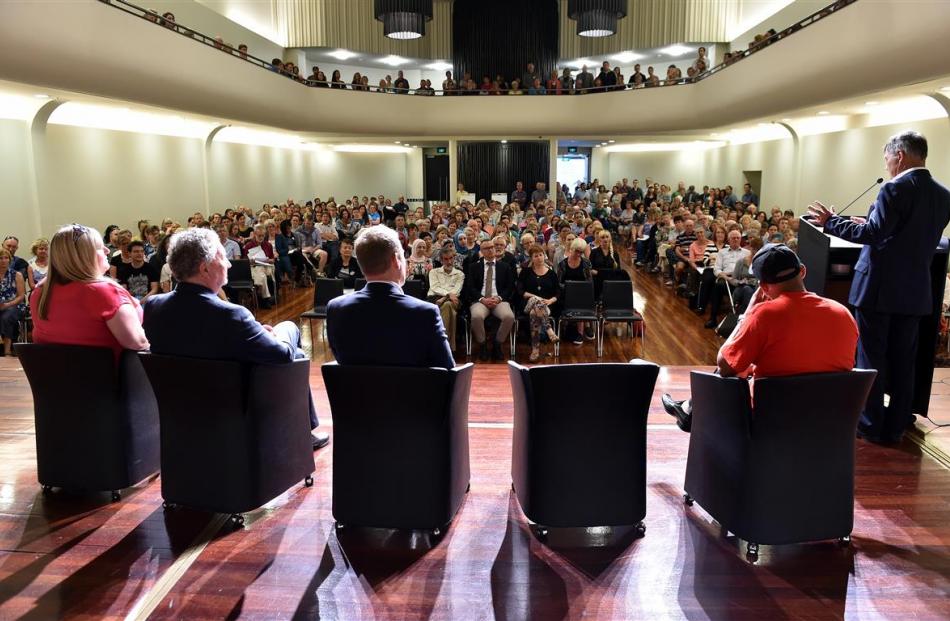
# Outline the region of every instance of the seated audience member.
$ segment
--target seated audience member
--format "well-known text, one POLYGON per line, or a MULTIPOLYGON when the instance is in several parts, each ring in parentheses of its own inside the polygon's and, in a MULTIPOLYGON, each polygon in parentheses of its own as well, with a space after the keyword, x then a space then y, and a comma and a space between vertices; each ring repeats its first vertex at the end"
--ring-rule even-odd
POLYGON ((131 261, 127 264, 122 263, 117 266, 116 281, 131 293, 133 297, 141 302, 150 296, 159 293, 159 275, 145 259, 144 243, 136 240, 129 243, 128 247, 131 261))
POLYGON ((324 211, 320 223, 316 225, 316 229, 320 236, 322 246, 326 251, 330 260, 339 254, 339 235, 333 223, 329 211, 324 211))
POLYGON ((44 343, 112 348, 117 358, 123 349, 149 350, 149 344, 142 326, 142 310, 138 301, 125 289, 104 275, 108 269, 108 252, 97 230, 76 224, 61 227, 50 241, 50 263, 47 278, 40 282, 30 300, 34 326, 32 339, 37 343, 44 343))
POLYGON ((496 360, 504 360, 502 345, 509 336, 515 317, 510 302, 514 297, 516 275, 508 263, 496 260, 494 243, 483 243, 481 247, 482 258, 470 264, 466 273, 466 296, 470 304, 471 330, 482 361, 488 360, 489 352, 486 342, 485 320, 490 314, 499 319, 501 323, 492 344, 491 357, 496 360))
POLYGON ((428 300, 438 307, 448 336, 451 350, 453 354, 456 350, 457 314, 461 304, 460 298, 464 283, 464 272, 454 267, 455 249, 447 239, 446 245, 439 250, 440 266, 429 271, 429 287, 427 295, 428 300))
POLYGON ((0 334, 3 344, 3 355, 12 356, 12 344, 19 337, 19 323, 25 313, 26 286, 24 275, 13 267, 13 254, 5 248, 0 248, 0 334))
POLYGON ((710 319, 706 322, 705 327, 711 329, 715 328, 718 324, 719 311, 724 297, 728 295, 727 287, 734 287, 737 283, 734 275, 738 261, 743 261, 749 263, 751 255, 748 249, 741 248, 741 233, 737 230, 731 230, 727 236, 728 246, 719 251, 713 273, 716 279, 712 289, 709 302, 710 310, 710 319))
POLYGON ((543 330, 552 344, 558 340, 552 321, 552 307, 557 304, 560 290, 557 274, 547 266, 545 253, 542 247, 536 245, 529 248, 530 266, 521 271, 518 282, 518 292, 523 300, 525 314, 530 318, 531 350, 529 361, 536 362, 540 357, 540 335, 543 330))
MULTIPOLYGON (((236 240, 229 237, 227 227, 223 225, 217 225, 215 230, 224 249, 226 258, 230 261, 231 260, 240 259, 242 256, 242 251, 240 245, 236 240)), ((236 228, 238 225, 232 225, 236 228)))
MULTIPOLYGON (((587 281, 592 282, 592 269, 590 261, 584 256, 589 246, 583 239, 575 239, 570 243, 569 254, 557 264, 557 272, 558 280, 562 289, 567 281, 587 281)), ((571 340, 576 345, 582 345, 584 337, 590 340, 594 339, 593 328, 583 322, 577 322, 575 329, 576 333, 571 340)))
POLYGON ((429 272, 433 266, 431 258, 426 251, 426 242, 422 239, 417 239, 413 241, 411 246, 412 250, 410 255, 407 260, 407 277, 411 279, 425 281, 429 272))
POLYGON ((299 283, 303 265, 296 239, 291 229, 291 221, 286 219, 280 222, 274 245, 277 255, 276 267, 278 272, 277 277, 281 282, 287 282, 292 278, 299 283))
POLYGON ((266 225, 259 223, 253 227, 252 236, 245 245, 244 251, 246 256, 250 259, 251 265, 252 279, 255 285, 260 289, 263 306, 268 307, 272 306, 273 302, 269 280, 274 274, 275 255, 272 245, 266 239, 267 230, 266 225))
POLYGON ((14 236, 7 236, 3 243, 3 248, 9 252, 12 258, 11 266, 16 271, 22 274, 25 280, 27 278, 28 266, 28 262, 16 254, 19 248, 19 240, 14 236))
POLYGON ((303 223, 294 233, 296 239, 297 245, 306 259, 317 262, 317 270, 318 274, 323 276, 328 259, 328 255, 326 251, 322 249, 322 239, 320 233, 314 225, 312 214, 306 213, 303 218, 303 223))
POLYGON ((116 235, 116 250, 111 257, 110 262, 109 274, 112 279, 117 280, 118 266, 131 264, 131 256, 129 250, 129 245, 132 240, 132 236, 131 231, 125 230, 121 230, 116 235))
MULTIPOLYGON (((692 243, 696 241, 697 237, 695 230, 695 222, 691 219, 686 219, 683 223, 683 231, 676 238, 675 243, 668 257, 670 261, 670 275, 672 283, 679 283, 685 280, 686 270, 689 265, 689 249, 692 243)), ((685 289, 685 283, 681 283, 682 288, 685 289)))
POLYGON ((357 261, 353 256, 353 241, 348 238, 344 238, 340 243, 340 254, 330 262, 327 268, 327 275, 329 278, 342 279, 344 282, 344 287, 351 289, 355 287, 355 279, 365 277, 357 261))
MULTIPOLYGON (((740 376, 773 377, 814 373, 850 371, 854 365, 858 334, 857 325, 849 310, 839 303, 806 291, 804 284, 805 269, 795 253, 782 244, 768 244, 757 253, 752 262, 752 270, 760 283, 737 327, 720 349, 717 357, 718 373, 724 377, 740 376)), ((676 402, 666 393, 662 398, 665 410, 676 419, 681 429, 689 432, 691 425, 691 402, 676 402)))
POLYGON ((492 243, 495 249, 495 254, 496 260, 507 263, 514 274, 517 274, 520 268, 515 255, 508 251, 508 241, 507 234, 496 234, 491 243, 492 243))
MULTIPOLYGON (((230 265, 217 235, 206 229, 191 228, 175 233, 169 245, 168 264, 178 285, 173 292, 154 296, 145 302, 144 326, 153 353, 194 358, 235 361, 243 363, 276 365, 289 363, 305 356, 299 348, 300 333, 295 323, 286 321, 272 327, 259 324, 248 309, 220 299, 217 294, 227 282, 227 275, 230 265)), ((329 435, 309 433, 314 450, 329 443, 329 435)), ((311 396, 310 403, 310 428, 315 429, 319 425, 311 396)))
POLYGON ((406 279, 406 260, 397 233, 384 225, 362 229, 355 240, 354 253, 367 281, 365 288, 352 294, 335 298, 328 305, 327 328, 328 341, 336 359, 340 364, 453 368, 455 364, 439 310, 436 306, 403 293, 402 287, 406 279))
POLYGON ((49 241, 43 238, 35 240, 31 247, 31 251, 33 258, 28 264, 27 282, 28 288, 31 291, 36 288, 37 284, 45 278, 48 272, 49 266, 49 241))

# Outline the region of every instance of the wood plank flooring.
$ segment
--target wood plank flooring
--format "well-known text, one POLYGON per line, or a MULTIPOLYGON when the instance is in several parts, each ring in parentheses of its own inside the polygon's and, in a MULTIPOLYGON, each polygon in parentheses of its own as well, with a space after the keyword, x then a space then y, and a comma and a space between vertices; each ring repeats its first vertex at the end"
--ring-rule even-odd
MULTIPOLYGON (((444 537, 379 530, 335 531, 331 513, 332 447, 315 452, 315 486, 296 486, 248 516, 244 529, 220 528, 150 614, 153 619, 757 619, 950 619, 950 472, 909 441, 891 449, 858 441, 854 541, 851 550, 829 543, 794 546, 762 546, 757 566, 744 561, 742 542, 724 535, 700 507, 685 508, 680 498, 689 436, 677 430, 659 406, 660 393, 687 396, 689 369, 711 365, 719 342, 654 276, 635 274, 635 284, 648 324, 647 357, 663 364, 649 417, 647 537, 638 540, 626 531, 552 529, 547 545, 536 541, 510 492, 511 398, 505 364, 477 363, 470 411, 471 491, 444 537)), ((16 358, 0 358, 0 620, 75 618, 93 619, 131 618, 215 516, 184 509, 163 514, 158 479, 125 491, 120 503, 110 503, 107 496, 42 495, 36 481, 31 392, 16 358)), ((324 428, 332 433, 332 422, 318 364, 327 357, 318 337, 310 382, 324 428)), ((261 319, 272 322, 293 316, 308 305, 312 290, 299 290, 261 319)), ((607 338, 604 360, 621 361, 641 354, 629 338, 607 338)), ((593 344, 563 346, 561 362, 594 362, 593 344)), ((950 392, 938 387, 932 398, 937 412, 950 409, 950 392)), ((525 361, 528 349, 519 344, 518 358, 525 361)))

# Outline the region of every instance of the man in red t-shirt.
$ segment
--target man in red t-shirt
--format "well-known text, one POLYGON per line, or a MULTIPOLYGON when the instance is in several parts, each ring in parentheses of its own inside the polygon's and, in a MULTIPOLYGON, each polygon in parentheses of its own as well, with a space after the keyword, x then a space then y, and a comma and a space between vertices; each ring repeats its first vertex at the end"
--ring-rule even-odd
MULTIPOLYGON (((717 360, 719 374, 724 377, 769 377, 827 372, 850 371, 854 365, 858 333, 857 324, 848 309, 839 303, 808 292, 804 286, 805 267, 794 252, 783 244, 769 243, 757 252, 752 262, 752 270, 760 283, 737 327, 720 349, 717 360)), ((691 423, 691 407, 688 401, 676 402, 666 393, 662 399, 665 410, 676 418, 681 429, 689 431, 691 423)))

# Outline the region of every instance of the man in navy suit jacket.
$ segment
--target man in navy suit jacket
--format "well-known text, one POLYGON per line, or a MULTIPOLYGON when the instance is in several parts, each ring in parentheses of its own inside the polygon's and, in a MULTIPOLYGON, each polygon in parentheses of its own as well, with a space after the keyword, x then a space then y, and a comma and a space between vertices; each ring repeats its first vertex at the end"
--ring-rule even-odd
POLYGON ((397 233, 386 226, 377 225, 362 230, 356 238, 354 250, 357 261, 367 280, 366 286, 360 291, 332 299, 327 308, 327 333, 329 344, 338 363, 344 365, 367 365, 453 368, 455 364, 439 310, 435 305, 404 294, 401 288, 406 279, 406 259, 397 233))
MULTIPOLYGON (((153 353, 186 357, 233 361, 258 364, 286 364, 305 356, 298 346, 300 335, 296 325, 288 320, 273 327, 260 324, 246 308, 220 299, 216 294, 227 281, 227 272, 230 266, 217 235, 206 229, 187 229, 174 235, 169 246, 168 263, 178 284, 174 291, 149 298, 145 303, 143 325, 153 353)), ((313 448, 320 448, 330 441, 327 433, 312 435, 313 448)), ((310 425, 313 430, 319 425, 311 395, 310 404, 310 425)))
POLYGON ((929 271, 936 247, 950 219, 950 192, 933 178, 925 166, 928 142, 918 132, 905 132, 892 137, 884 147, 884 164, 892 179, 882 187, 867 217, 841 218, 819 202, 809 206, 809 211, 825 232, 852 242, 864 244, 856 266, 848 302, 854 307, 860 333, 857 366, 879 371, 859 423, 859 435, 873 441, 894 442, 900 439, 905 428, 914 421, 911 411, 918 330, 921 317, 934 312, 929 271), (884 406, 884 392, 890 395, 889 407, 884 406))

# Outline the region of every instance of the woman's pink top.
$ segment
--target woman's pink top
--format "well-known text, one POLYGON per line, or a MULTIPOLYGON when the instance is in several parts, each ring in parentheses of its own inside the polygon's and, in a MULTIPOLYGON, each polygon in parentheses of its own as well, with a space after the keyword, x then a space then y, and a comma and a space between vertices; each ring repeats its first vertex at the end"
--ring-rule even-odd
POLYGON ((44 343, 113 348, 117 359, 123 349, 106 324, 116 313, 122 304, 131 304, 136 310, 141 323, 143 316, 141 305, 129 292, 113 281, 104 280, 93 282, 73 282, 63 285, 56 285, 52 291, 46 320, 39 318, 38 308, 42 287, 47 283, 41 283, 30 299, 31 311, 34 325, 33 338, 36 343, 44 343))

